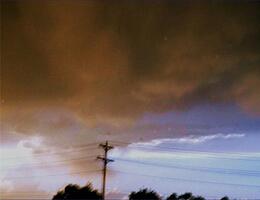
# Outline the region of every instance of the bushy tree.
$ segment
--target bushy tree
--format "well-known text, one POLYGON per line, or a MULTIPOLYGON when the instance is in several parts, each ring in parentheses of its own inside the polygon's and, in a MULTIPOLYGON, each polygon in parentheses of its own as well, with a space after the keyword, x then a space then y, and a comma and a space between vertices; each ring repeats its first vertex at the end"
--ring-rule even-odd
POLYGON ((166 200, 178 200, 178 195, 176 193, 172 193, 171 195, 166 198, 166 200))
POLYGON ((225 196, 220 199, 221 200, 229 200, 229 197, 225 196))
POLYGON ((176 193, 172 193, 169 197, 166 198, 166 200, 204 200, 206 199, 201 196, 193 196, 192 193, 185 193, 181 195, 178 196, 176 193))
POLYGON ((187 192, 183 194, 178 197, 179 200, 188 200, 192 198, 193 197, 192 193, 188 192, 187 192))
POLYGON ((85 186, 81 187, 78 185, 74 184, 70 184, 65 187, 64 190, 58 192, 56 193, 58 194, 54 195, 53 200, 70 200, 85 199, 98 200, 102 200, 102 196, 98 191, 93 189, 92 185, 90 183, 85 186))
POLYGON ((129 196, 129 200, 158 200, 162 199, 160 197, 155 191, 146 189, 142 189, 137 192, 131 192, 129 196))
POLYGON ((192 197, 191 200, 206 200, 204 197, 200 196, 194 196, 196 197, 192 197))

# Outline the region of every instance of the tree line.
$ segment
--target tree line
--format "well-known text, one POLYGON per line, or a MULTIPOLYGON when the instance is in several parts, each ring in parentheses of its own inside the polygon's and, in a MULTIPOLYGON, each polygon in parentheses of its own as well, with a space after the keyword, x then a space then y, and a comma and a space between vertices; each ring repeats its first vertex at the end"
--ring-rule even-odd
MULTIPOLYGON (((76 184, 71 184, 67 185, 64 189, 59 191, 53 196, 52 200, 85 200, 102 200, 102 195, 97 190, 93 188, 91 183, 88 183, 88 184, 82 187, 76 184)), ((145 189, 141 189, 138 191, 134 191, 129 194, 128 197, 129 200, 162 200, 163 198, 155 191, 150 189, 144 188, 145 189)), ((178 195, 177 193, 173 193, 166 197, 166 200, 205 200, 207 199, 201 196, 195 196, 191 193, 190 192, 186 192, 186 193, 178 195)), ((228 200, 230 199, 226 196, 220 199, 221 200, 228 200)))

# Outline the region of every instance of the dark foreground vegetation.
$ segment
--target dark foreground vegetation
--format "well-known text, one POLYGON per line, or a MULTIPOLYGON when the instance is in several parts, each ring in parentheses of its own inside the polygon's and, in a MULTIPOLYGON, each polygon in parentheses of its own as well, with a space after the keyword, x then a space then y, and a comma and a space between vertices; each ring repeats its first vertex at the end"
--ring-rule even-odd
MULTIPOLYGON (((87 184, 86 186, 81 187, 75 184, 68 184, 63 190, 59 191, 54 195, 53 200, 82 200, 86 199, 97 200, 102 200, 102 195, 97 191, 99 190, 93 189, 93 188, 91 184, 87 184)), ((160 200, 164 199, 169 200, 205 200, 207 199, 201 196, 195 196, 191 193, 188 192, 180 195, 177 195, 177 193, 173 193, 167 197, 166 198, 162 198, 158 193, 152 190, 146 189, 140 189, 139 191, 135 192, 134 191, 129 194, 129 200, 160 200)), ((228 197, 224 197, 219 200, 229 200, 229 198, 228 197)))

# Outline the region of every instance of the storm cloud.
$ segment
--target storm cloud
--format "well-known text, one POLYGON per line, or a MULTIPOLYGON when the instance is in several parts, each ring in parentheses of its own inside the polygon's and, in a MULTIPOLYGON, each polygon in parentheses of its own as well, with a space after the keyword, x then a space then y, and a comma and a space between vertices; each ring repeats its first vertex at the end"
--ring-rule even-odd
POLYGON ((159 113, 171 110, 184 110, 196 105, 206 103, 227 103, 232 102, 240 105, 242 109, 251 114, 259 115, 259 94, 257 86, 260 82, 259 76, 260 50, 259 3, 253 2, 242 2, 238 4, 230 2, 223 2, 159 1, 114 1, 110 2, 102 1, 46 1, 42 2, 28 1, 2 1, 2 42, 1 46, 2 62, 1 105, 2 119, 12 124, 22 123, 23 127, 31 126, 32 122, 38 120, 35 114, 55 109, 66 110, 82 119, 90 126, 104 124, 123 126, 131 124, 145 113, 150 112, 159 113))

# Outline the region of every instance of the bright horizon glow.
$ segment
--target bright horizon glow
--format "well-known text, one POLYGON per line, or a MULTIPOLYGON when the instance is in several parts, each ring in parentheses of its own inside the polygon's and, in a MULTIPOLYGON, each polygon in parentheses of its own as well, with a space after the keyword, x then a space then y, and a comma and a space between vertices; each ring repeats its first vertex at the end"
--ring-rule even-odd
MULTIPOLYGON (((237 197, 234 192, 238 186, 243 192, 250 191, 245 195, 255 198, 259 195, 257 187, 251 187, 254 185, 260 185, 259 177, 260 177, 260 171, 254 173, 259 173, 258 175, 251 176, 249 172, 260 168, 260 152, 228 152, 194 151, 190 150, 169 148, 169 144, 173 145, 179 141, 183 141, 182 138, 173 138, 169 141, 168 137, 166 140, 162 139, 155 147, 154 140, 141 143, 133 143, 127 146, 115 148, 110 154, 110 158, 114 159, 116 162, 111 164, 108 177, 110 186, 107 192, 111 197, 116 196, 125 197, 126 191, 136 190, 141 187, 145 183, 163 195, 169 194, 169 188, 152 187, 151 183, 147 180, 158 180, 168 176, 169 180, 165 179, 170 185, 178 180, 179 182, 178 191, 171 192, 184 192, 189 190, 183 188, 191 188, 191 185, 198 185, 191 192, 198 195, 211 196, 203 191, 205 184, 213 197, 219 198, 225 194, 233 198, 237 197), (227 189, 222 188, 222 194, 214 192, 213 188, 215 187, 214 182, 223 184, 227 189), (126 185, 116 185, 123 180, 125 176, 130 182, 126 185), (231 192, 226 192, 228 187, 231 192), (141 186, 136 182, 142 182, 141 186), (255 194, 249 192, 254 190, 255 194), (186 182, 191 179, 191 183, 186 182), (219 163, 225 163, 223 166, 219 163), (232 177, 231 181, 229 177, 232 177), (153 173, 147 172, 152 171, 153 173)), ((8 188, 9 195, 16 190, 14 184, 17 180, 5 179, 12 174, 15 176, 10 168, 10 165, 15 165, 15 169, 23 168, 23 164, 30 165, 40 160, 32 152, 32 147, 42 148, 46 145, 37 137, 33 137, 25 141, 20 141, 15 148, 0 148, 0 152, 5 154, 1 159, 9 159, 10 161, 1 166, 1 171, 7 171, 1 174, 1 190, 8 188), (13 164, 14 157, 27 158, 24 160, 17 159, 13 164)), ((34 169, 28 173, 18 176, 37 176, 31 180, 37 185, 38 190, 42 191, 43 195, 50 197, 57 191, 69 183, 77 183, 83 186, 86 182, 86 178, 93 181, 94 186, 99 188, 100 184, 100 178, 95 175, 91 176, 91 174, 84 176, 74 174, 61 178, 59 175, 59 181, 52 182, 53 177, 44 177, 44 175, 55 174, 57 169, 59 169, 59 174, 71 173, 71 169, 67 168, 73 163, 64 163, 62 168, 47 169, 43 168, 34 169), (36 177, 40 175, 44 178, 36 177)), ((228 139, 232 143, 233 140, 239 140, 246 137, 246 134, 234 135, 222 135, 218 136, 212 135, 204 136, 207 138, 214 138, 209 140, 205 140, 201 143, 193 143, 194 146, 202 145, 206 142, 220 142, 228 139)), ((50 154, 48 161, 55 161, 60 160, 57 156, 50 154)), ((27 184, 27 179, 22 179, 18 182, 27 184)), ((183 139, 191 138, 195 139, 194 136, 188 136, 183 139)), ((241 198, 247 197, 239 193, 241 198)))

